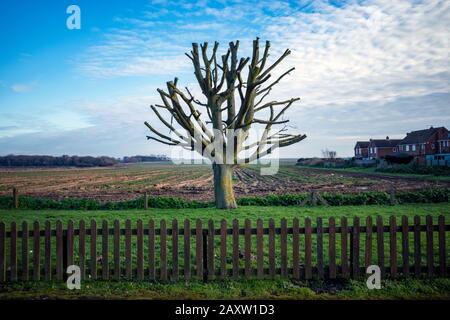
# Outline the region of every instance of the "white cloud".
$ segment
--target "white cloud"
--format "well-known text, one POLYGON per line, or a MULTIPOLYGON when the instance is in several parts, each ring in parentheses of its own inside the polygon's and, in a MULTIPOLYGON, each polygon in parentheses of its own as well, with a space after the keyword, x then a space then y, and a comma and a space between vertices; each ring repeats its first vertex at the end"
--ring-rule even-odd
POLYGON ((274 41, 274 46, 293 48, 293 54, 287 63, 296 66, 295 78, 284 85, 283 92, 298 92, 306 104, 315 107, 330 104, 343 104, 372 101, 386 101, 401 97, 420 96, 438 92, 445 93, 450 91, 450 69, 449 65, 450 39, 449 35, 450 3, 446 1, 428 1, 422 4, 405 1, 370 1, 362 5, 352 4, 339 9, 329 7, 319 14, 307 14, 300 12, 293 16, 274 19, 266 30, 266 36, 274 41))
POLYGON ((34 86, 34 84, 28 84, 19 83, 11 85, 10 89, 14 92, 17 93, 24 93, 28 92, 32 90, 34 86))

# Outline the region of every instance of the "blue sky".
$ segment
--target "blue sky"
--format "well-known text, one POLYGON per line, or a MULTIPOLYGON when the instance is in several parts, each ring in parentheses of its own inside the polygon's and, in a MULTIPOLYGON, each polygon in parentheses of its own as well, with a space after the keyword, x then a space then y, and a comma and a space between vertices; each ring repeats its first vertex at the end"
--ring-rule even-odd
POLYGON ((354 141, 387 136, 401 137, 405 132, 434 125, 450 126, 449 104, 450 100, 450 5, 448 1, 251 1, 165 1, 161 0, 115 1, 46 1, 2 0, 0 4, 0 134, 0 154, 65 154, 122 156, 131 154, 170 153, 169 149, 155 142, 146 142, 144 120, 157 123, 148 106, 159 101, 155 89, 177 75, 182 85, 196 89, 189 59, 184 56, 192 42, 220 41, 223 51, 228 41, 241 40, 241 55, 248 56, 252 40, 257 36, 272 41, 272 59, 288 47, 293 53, 285 62, 280 71, 296 66, 295 72, 279 84, 273 98, 300 96, 302 100, 288 114, 293 130, 308 134, 307 139, 282 151, 281 156, 291 157, 320 156, 322 148, 336 149, 340 156, 351 155, 354 141), (67 30, 66 25, 66 7, 75 3, 81 8, 81 30, 67 30))

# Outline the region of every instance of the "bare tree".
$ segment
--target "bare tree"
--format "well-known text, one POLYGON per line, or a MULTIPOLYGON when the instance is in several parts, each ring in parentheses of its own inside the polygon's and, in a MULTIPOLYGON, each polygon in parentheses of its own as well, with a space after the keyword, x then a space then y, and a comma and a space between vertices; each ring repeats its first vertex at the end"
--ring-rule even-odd
POLYGON ((210 55, 208 53, 208 42, 201 45, 193 43, 191 52, 185 54, 192 62, 196 79, 204 97, 203 101, 196 98, 187 87, 183 92, 178 86, 178 79, 167 82, 167 90, 157 89, 163 104, 154 104, 151 108, 161 123, 170 130, 165 134, 157 130, 147 122, 144 123, 154 135, 147 138, 172 146, 178 146, 190 150, 195 150, 211 160, 214 177, 215 204, 217 208, 236 208, 236 203, 232 186, 233 168, 240 163, 249 163, 271 153, 277 148, 293 144, 307 138, 302 134, 287 134, 286 122, 290 121, 281 117, 300 98, 292 98, 282 101, 264 101, 276 85, 295 68, 291 68, 272 81, 272 71, 292 52, 288 49, 277 59, 270 64, 268 60, 269 56, 270 42, 265 43, 264 52, 260 53, 259 38, 253 41, 252 57, 238 58, 239 41, 229 43, 229 47, 225 54, 218 57, 219 42, 215 42, 210 55), (252 142, 248 139, 250 127, 260 125, 262 133, 258 141, 252 142), (274 125, 284 125, 278 131, 272 132, 274 125), (166 112, 169 117, 164 117, 160 111, 166 112), (241 159, 241 153, 246 153, 245 157, 241 159), (177 124, 177 129, 174 125, 173 119, 177 124), (245 75, 244 68, 248 70, 245 75), (226 150, 227 156, 222 152, 226 150))
POLYGON ((329 150, 328 148, 324 150, 322 150, 322 152, 323 158, 332 160, 336 158, 337 154, 337 152, 332 150, 329 150))

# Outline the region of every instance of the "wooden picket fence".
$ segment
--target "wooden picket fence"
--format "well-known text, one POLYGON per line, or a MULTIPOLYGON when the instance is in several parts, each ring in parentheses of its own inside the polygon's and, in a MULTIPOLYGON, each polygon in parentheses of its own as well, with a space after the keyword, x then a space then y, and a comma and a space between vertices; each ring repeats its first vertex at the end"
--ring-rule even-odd
POLYGON ((0 282, 17 281, 64 280, 66 267, 74 264, 80 267, 82 278, 109 280, 156 280, 163 281, 183 279, 201 279, 205 281, 216 278, 262 278, 279 276, 297 279, 328 278, 360 278, 364 276, 366 267, 375 263, 380 266, 383 277, 411 276, 424 277, 440 276, 445 277, 450 273, 447 266, 446 234, 450 229, 450 225, 445 225, 444 216, 439 216, 435 225, 431 216, 425 217, 425 225, 417 215, 410 226, 407 216, 403 216, 398 226, 396 217, 390 217, 388 224, 384 224, 383 219, 366 217, 364 227, 357 216, 352 219, 353 224, 349 227, 346 217, 341 218, 339 227, 335 218, 329 218, 325 227, 322 217, 317 219, 313 227, 311 218, 305 218, 302 227, 298 218, 293 218, 291 226, 284 217, 276 228, 274 219, 270 219, 267 226, 258 218, 255 229, 247 218, 241 227, 238 220, 233 220, 230 229, 226 220, 222 220, 218 229, 210 219, 205 226, 200 219, 192 226, 187 218, 181 227, 176 219, 171 222, 171 228, 167 228, 167 220, 161 220, 157 229, 152 219, 145 226, 142 220, 137 220, 135 228, 128 219, 123 229, 116 219, 112 227, 104 220, 99 227, 94 219, 89 226, 82 220, 75 230, 73 221, 68 221, 64 229, 62 221, 57 220, 54 228, 48 220, 43 227, 36 221, 30 226, 24 221, 19 231, 16 222, 12 222, 7 230, 5 223, 0 222, 0 282))

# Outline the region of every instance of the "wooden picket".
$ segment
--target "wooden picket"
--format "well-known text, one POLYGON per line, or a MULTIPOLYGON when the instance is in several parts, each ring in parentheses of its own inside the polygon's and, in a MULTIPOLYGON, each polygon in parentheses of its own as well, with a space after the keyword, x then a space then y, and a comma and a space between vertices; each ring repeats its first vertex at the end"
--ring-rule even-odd
POLYGON ((51 248, 51 225, 50 221, 46 221, 45 226, 45 252, 44 271, 45 280, 49 282, 52 278, 52 274, 51 270, 52 262, 51 264, 52 259, 51 248))
POLYGON ((287 222, 285 218, 281 218, 281 227, 280 246, 281 266, 281 275, 285 277, 287 276, 287 222))
POLYGON ((360 238, 360 220, 357 216, 353 218, 352 240, 351 247, 352 245, 352 256, 351 260, 352 268, 352 278, 356 279, 359 278, 359 272, 360 268, 359 264, 359 260, 360 238))
POLYGON ((426 250, 427 262, 427 274, 429 277, 433 276, 433 266, 434 262, 433 251, 433 229, 432 218, 430 215, 426 216, 426 240, 427 246, 426 244, 427 252, 426 250))
MULTIPOLYGON (((166 221, 161 219, 160 224, 160 280, 163 281, 167 281, 168 277, 167 270, 167 244, 166 242, 167 236, 166 221)), ((131 269, 131 265, 130 263, 130 267, 131 269)))
POLYGON ((120 252, 120 224, 119 220, 116 219, 114 222, 113 239, 113 246, 114 266, 114 279, 116 280, 120 280, 121 273, 120 252))
POLYGON ((67 266, 74 264, 80 266, 81 275, 84 280, 88 274, 95 281, 98 270, 102 280, 120 280, 124 274, 125 279, 140 281, 149 280, 169 281, 190 280, 193 274, 199 279, 209 280, 231 276, 236 279, 241 278, 291 277, 295 279, 312 279, 361 278, 372 261, 372 252, 377 258, 376 264, 380 266, 383 277, 395 278, 407 276, 411 273, 421 277, 448 276, 448 255, 446 243, 446 233, 450 231, 450 225, 446 225, 444 216, 439 216, 434 222, 432 216, 426 216, 422 222, 419 216, 414 217, 412 226, 407 216, 397 218, 392 215, 384 225, 382 217, 377 217, 374 224, 370 216, 361 221, 359 217, 353 217, 350 227, 345 216, 338 222, 332 217, 325 222, 319 216, 314 223, 307 216, 302 227, 298 218, 289 221, 283 217, 277 224, 273 218, 266 221, 245 219, 241 226, 236 218, 229 224, 223 218, 217 226, 211 218, 205 225, 199 218, 195 223, 195 228, 191 230, 191 221, 187 218, 180 225, 177 219, 168 222, 162 218, 157 229, 152 219, 145 225, 140 219, 133 223, 128 219, 123 230, 117 218, 111 226, 105 219, 98 227, 96 220, 92 219, 88 229, 82 219, 75 230, 73 221, 69 220, 64 226, 61 220, 57 220, 54 226, 47 220, 42 226, 39 222, 21 222, 19 231, 16 222, 12 222, 7 229, 4 223, 0 221, 0 282, 11 281, 33 281, 50 280, 54 277, 58 281, 65 279, 67 266), (385 257, 384 241, 388 244, 389 255, 385 257), (191 262, 191 247, 195 249, 195 259, 191 262), (101 247, 97 249, 97 236, 101 237, 101 247), (86 245, 90 246, 90 255, 86 257, 86 245), (78 240, 78 253, 74 252, 74 245, 78 240), (340 239, 340 253, 335 250, 340 239), (423 249, 420 234, 424 233, 423 249), (110 270, 109 255, 113 258, 110 270), (340 266, 336 263, 340 254, 340 266), (41 270, 41 258, 43 258, 43 270, 41 270), (184 265, 180 271, 180 259, 184 265), (143 257, 147 249, 148 257, 143 257), (122 270, 122 257, 125 263, 122 270), (180 248, 180 236, 183 250, 180 248))
POLYGON ((225 219, 221 219, 220 236, 220 266, 220 275, 223 280, 227 277, 227 223, 225 219))
POLYGON ((275 223, 273 218, 269 219, 269 273, 272 278, 275 276, 275 223))
POLYGON ((190 229, 190 223, 189 219, 185 219, 184 226, 184 276, 185 280, 189 280, 191 276, 190 247, 190 240, 191 236, 190 229))
POLYGON ((293 243, 292 247, 293 253, 293 278, 296 279, 300 279, 300 258, 299 254, 300 249, 299 238, 299 222, 298 218, 294 218, 293 223, 293 243))
POLYGON ((109 257, 108 259, 109 253, 109 232, 108 223, 105 219, 102 223, 102 255, 101 259, 102 269, 102 279, 105 280, 109 279, 109 257))
POLYGON ((207 269, 208 279, 210 279, 214 278, 215 269, 214 248, 214 233, 215 233, 213 220, 211 218, 208 222, 208 226, 207 247, 207 269))
POLYGON ((341 267, 342 277, 344 278, 348 278, 349 276, 348 252, 348 230, 347 219, 346 217, 342 217, 340 222, 341 226, 341 267))
POLYGON ((28 248, 29 238, 28 225, 26 221, 25 220, 22 224, 22 260, 21 258, 22 265, 21 267, 22 271, 22 275, 21 277, 22 281, 28 281, 29 279, 29 257, 28 252, 29 252, 28 248))
POLYGON ((244 276, 246 277, 250 277, 251 273, 251 227, 250 220, 246 218, 245 222, 244 241, 244 261, 245 267, 244 276))
POLYGON ((148 235, 148 257, 149 279, 151 280, 155 280, 156 278, 156 273, 155 252, 155 223, 153 219, 151 219, 148 224, 149 228, 148 235))
POLYGON ((384 276, 385 272, 384 250, 384 227, 383 220, 381 216, 378 216, 376 220, 377 228, 377 259, 378 257, 377 265, 379 266, 381 273, 382 276, 384 276))
POLYGON ((80 220, 79 225, 79 264, 81 276, 81 279, 84 280, 86 276, 86 261, 85 263, 86 257, 86 227, 85 222, 84 220, 80 220))
POLYGON ((90 275, 93 280, 97 279, 97 245, 96 247, 97 239, 97 226, 96 222, 93 218, 91 221, 90 234, 90 275))
POLYGON ((311 241, 312 236, 311 235, 312 231, 311 224, 311 219, 306 217, 305 222, 305 278, 307 279, 311 279, 312 277, 312 265, 311 267, 312 259, 312 239, 311 241))
POLYGON ((144 244, 143 246, 144 237, 143 222, 140 218, 137 222, 137 279, 141 281, 144 280, 144 244))
POLYGON ((6 280, 5 255, 6 252, 5 247, 6 233, 5 224, 2 222, 0 222, 0 282, 5 282, 6 280))
POLYGON ((33 222, 33 281, 39 281, 40 279, 40 230, 40 226, 38 221, 33 222))
POLYGON ((178 249, 178 223, 177 219, 174 219, 172 223, 172 277, 171 279, 176 281, 178 278, 179 274, 178 259, 179 250, 178 249))
POLYGON ((439 216, 438 221, 439 243, 439 273, 442 277, 446 276, 447 271, 446 268, 446 253, 445 232, 445 221, 444 216, 439 216))
POLYGON ((239 278, 239 224, 237 219, 233 219, 233 227, 232 231, 233 239, 233 256, 232 260, 233 266, 232 271, 234 280, 239 278))
POLYGON ((318 217, 316 223, 316 228, 317 228, 316 232, 317 252, 317 257, 316 255, 317 263, 317 275, 319 279, 323 279, 324 277, 323 255, 323 233, 322 218, 318 217))
POLYGON ((408 217, 406 216, 402 216, 402 251, 403 271, 403 275, 408 276, 409 274, 409 232, 408 217))
POLYGON ((337 275, 336 270, 336 234, 335 236, 336 230, 335 219, 336 218, 333 217, 329 218, 329 278, 331 279, 335 279, 337 275))
POLYGON ((257 274, 258 278, 262 278, 264 275, 264 261, 263 240, 263 220, 258 218, 257 223, 257 274))
POLYGON ((196 231, 195 229, 196 235, 196 275, 199 280, 203 277, 203 236, 202 221, 199 219, 197 219, 196 224, 196 231))
POLYGON ((421 244, 420 223, 420 217, 415 215, 414 220, 414 272, 416 277, 419 277, 421 272, 421 244))
POLYGON ((390 274, 392 278, 396 278, 397 276, 397 235, 396 237, 397 232, 396 219, 393 215, 390 218, 390 233, 389 231, 390 237, 390 274))
POLYGON ((62 223, 59 219, 56 222, 56 280, 60 282, 63 278, 63 230, 62 223))
POLYGON ((372 239, 373 229, 372 216, 371 218, 370 216, 366 218, 366 228, 365 249, 365 265, 364 265, 366 268, 371 265, 372 265, 372 239))
POLYGON ((131 244, 131 239, 132 233, 131 226, 131 222, 128 218, 125 223, 125 276, 128 280, 132 278, 132 265, 131 257, 132 259, 131 244))

